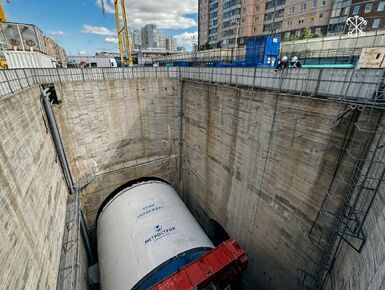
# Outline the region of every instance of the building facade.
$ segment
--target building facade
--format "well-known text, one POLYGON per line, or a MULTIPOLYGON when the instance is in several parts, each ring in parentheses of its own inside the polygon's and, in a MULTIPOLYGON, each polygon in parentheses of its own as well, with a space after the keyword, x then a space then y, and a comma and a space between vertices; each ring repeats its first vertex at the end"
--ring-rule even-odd
POLYGON ((176 51, 177 46, 177 42, 176 38, 171 36, 167 36, 166 39, 166 50, 169 51, 176 51))
POLYGON ((132 38, 131 36, 132 42, 132 48, 138 50, 142 49, 142 37, 141 30, 138 29, 134 29, 132 32, 132 38))
POLYGON ((54 40, 48 37, 44 36, 44 41, 47 51, 47 55, 55 59, 58 67, 67 67, 68 63, 68 58, 64 48, 60 47, 54 40))
POLYGON ((246 38, 261 35, 273 35, 288 39, 302 35, 305 28, 309 28, 313 34, 318 36, 327 35, 338 35, 346 33, 348 28, 346 21, 349 16, 359 15, 365 18, 368 22, 366 30, 379 29, 385 28, 385 1, 349 0, 199 0, 199 35, 198 40, 199 49, 218 48, 229 48, 244 44, 246 38))
POLYGON ((154 48, 156 48, 156 39, 155 41, 156 33, 156 25, 152 24, 148 24, 141 28, 142 45, 143 49, 154 48))

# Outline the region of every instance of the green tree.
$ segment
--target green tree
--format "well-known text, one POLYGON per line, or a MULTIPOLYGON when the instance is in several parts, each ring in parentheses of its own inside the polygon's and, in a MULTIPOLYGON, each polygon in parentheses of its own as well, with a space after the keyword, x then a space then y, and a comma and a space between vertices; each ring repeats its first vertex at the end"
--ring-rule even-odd
POLYGON ((314 33, 313 37, 316 38, 324 37, 323 33, 318 31, 314 33))
POLYGON ((313 35, 310 28, 308 27, 306 27, 303 32, 301 39, 309 39, 313 37, 313 35))

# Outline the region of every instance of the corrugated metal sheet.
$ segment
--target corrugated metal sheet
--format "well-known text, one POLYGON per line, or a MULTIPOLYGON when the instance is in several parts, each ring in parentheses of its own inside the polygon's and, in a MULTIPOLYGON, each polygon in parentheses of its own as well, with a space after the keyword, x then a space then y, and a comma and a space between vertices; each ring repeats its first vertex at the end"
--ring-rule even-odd
POLYGON ((52 61, 52 58, 46 55, 39 52, 19 51, 5 51, 4 53, 7 64, 9 69, 24 68, 56 68, 56 63, 52 61))

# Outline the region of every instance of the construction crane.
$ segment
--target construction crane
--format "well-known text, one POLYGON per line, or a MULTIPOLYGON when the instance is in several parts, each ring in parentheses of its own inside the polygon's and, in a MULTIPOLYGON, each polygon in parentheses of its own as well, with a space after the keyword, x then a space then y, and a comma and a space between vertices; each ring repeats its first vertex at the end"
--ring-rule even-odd
MULTIPOLYGON (((130 41, 127 21, 125 5, 125 0, 120 0, 123 22, 123 28, 121 28, 120 16, 119 5, 119 0, 113 0, 115 10, 116 24, 118 40, 120 57, 121 62, 122 66, 132 66, 133 62, 132 63, 131 45, 130 41), (124 56, 124 50, 126 51, 127 57, 125 60, 124 56)), ((104 0, 101 0, 102 7, 103 11, 103 14, 105 14, 104 5, 104 0)))
MULTIPOLYGON (((3 6, 1 0, 0 1, 0 22, 7 22, 7 20, 5 12, 3 8, 3 6)), ((7 68, 7 64, 3 54, 3 51, 0 51, 0 69, 5 69, 7 68)), ((9 3, 9 0, 5 1, 8 3, 9 3)), ((2 33, 1 31, 0 29, 0 33, 2 33)))
MULTIPOLYGON (((3 6, 1 2, 1 0, 0 1, 0 22, 7 22, 5 11, 4 12, 3 6)), ((5 1, 8 3, 9 3, 9 0, 5 1)))

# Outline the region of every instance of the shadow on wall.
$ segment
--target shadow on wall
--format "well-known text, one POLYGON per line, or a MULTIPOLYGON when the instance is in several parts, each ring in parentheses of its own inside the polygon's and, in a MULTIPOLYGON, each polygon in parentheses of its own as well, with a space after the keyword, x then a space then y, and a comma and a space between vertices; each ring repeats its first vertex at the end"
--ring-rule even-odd
POLYGON ((229 235, 225 230, 218 222, 213 219, 209 218, 208 226, 206 230, 206 233, 214 245, 214 246, 218 246, 225 241, 231 238, 230 237, 229 235))

